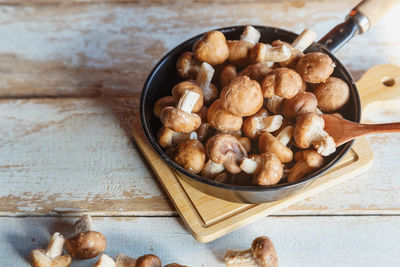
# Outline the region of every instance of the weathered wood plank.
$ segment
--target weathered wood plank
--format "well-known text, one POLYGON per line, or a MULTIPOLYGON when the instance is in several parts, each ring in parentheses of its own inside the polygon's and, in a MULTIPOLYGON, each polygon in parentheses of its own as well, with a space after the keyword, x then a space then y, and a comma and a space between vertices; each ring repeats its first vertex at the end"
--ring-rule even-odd
MULTIPOLYGON (((320 38, 335 25, 342 22, 349 9, 353 7, 357 0, 347 1, 339 0, 334 2, 326 1, 286 3, 273 2, 269 3, 259 2, 251 3, 192 3, 158 4, 154 3, 67 5, 0 6, 0 33, 2 37, 0 44, 0 96, 93 95, 104 94, 111 95, 129 95, 133 92, 139 92, 146 77, 153 66, 163 54, 184 40, 199 33, 218 27, 241 24, 255 24, 277 26, 298 32, 307 27, 314 29, 320 38)), ((396 15, 400 9, 395 9, 363 37, 357 37, 339 52, 338 56, 357 76, 371 66, 388 62, 400 64, 400 37, 393 33, 392 26, 400 24, 400 18, 396 15)))
MULTIPOLYGON (((254 238, 260 235, 266 235, 270 237, 274 244, 278 254, 280 266, 342 266, 399 266, 400 243, 400 217, 396 216, 377 217, 373 216, 354 216, 336 217, 313 216, 309 217, 274 217, 266 218, 210 243, 206 244, 199 243, 192 238, 181 225, 179 219, 173 218, 94 218, 95 228, 107 237, 107 246, 106 253, 113 257, 121 252, 135 257, 148 253, 153 253, 159 256, 164 264, 176 262, 193 267, 200 266, 224 266, 223 259, 226 250, 231 248, 240 249, 247 249, 254 238)), ((0 218, 0 266, 28 266, 26 259, 32 249, 46 246, 52 232, 59 231, 67 237, 71 234, 73 218, 0 218)), ((95 260, 82 261, 74 260, 71 266, 91 266, 95 260)))
MULTIPOLYGON (((167 215, 176 214, 151 171, 142 158, 139 151, 131 142, 131 126, 138 118, 138 97, 109 97, 105 98, 4 100, 0 101, 0 120, 2 124, 0 131, 0 174, 1 181, 0 200, 0 215, 27 215, 72 214, 82 212, 90 212, 94 214, 155 215, 167 215)), ((400 214, 400 200, 397 195, 400 190, 400 167, 396 156, 400 153, 400 134, 387 134, 369 138, 375 155, 373 166, 367 173, 281 211, 277 215, 354 214, 400 214)), ((384 109, 365 116, 370 121, 400 121, 400 107, 390 109, 384 109)))

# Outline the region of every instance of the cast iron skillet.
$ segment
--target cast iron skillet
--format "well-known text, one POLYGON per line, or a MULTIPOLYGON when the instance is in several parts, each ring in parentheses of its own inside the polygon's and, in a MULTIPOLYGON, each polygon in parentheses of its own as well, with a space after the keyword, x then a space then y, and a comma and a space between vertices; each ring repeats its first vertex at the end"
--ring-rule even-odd
MULTIPOLYGON (((179 56, 186 51, 191 51, 193 44, 205 33, 202 33, 182 43, 167 53, 156 65, 149 75, 144 85, 140 102, 140 116, 144 132, 151 146, 169 166, 181 174, 184 179, 194 187, 211 196, 229 201, 243 203, 262 203, 280 200, 304 189, 340 161, 352 145, 353 141, 347 143, 337 148, 336 152, 325 159, 325 165, 320 169, 297 182, 288 184, 280 184, 272 186, 245 186, 224 184, 190 173, 170 159, 156 141, 157 130, 161 127, 160 120, 153 115, 153 105, 157 99, 171 94, 172 86, 184 80, 178 76, 176 69, 176 63, 179 56)), ((317 43, 313 43, 304 53, 319 51, 328 54, 336 65, 334 72, 332 76, 340 78, 346 82, 350 89, 350 100, 341 112, 345 118, 360 123, 361 115, 360 98, 354 80, 349 72, 332 53, 338 49, 355 35, 364 31, 361 24, 365 18, 360 12, 349 16, 345 22, 337 26, 317 43)), ((296 38, 297 34, 282 29, 263 26, 254 26, 261 34, 260 42, 269 43, 279 39, 290 43, 296 38)), ((245 26, 233 26, 217 29, 225 34, 227 40, 238 40, 245 26)))

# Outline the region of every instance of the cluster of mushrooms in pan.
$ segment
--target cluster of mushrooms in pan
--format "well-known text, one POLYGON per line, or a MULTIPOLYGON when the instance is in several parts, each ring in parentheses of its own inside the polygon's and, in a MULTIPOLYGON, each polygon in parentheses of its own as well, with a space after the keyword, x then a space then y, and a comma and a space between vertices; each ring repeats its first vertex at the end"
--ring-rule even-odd
POLYGON ((348 101, 350 96, 349 86, 342 80, 331 76, 336 65, 327 54, 319 52, 303 53, 306 48, 312 44, 316 37, 315 33, 309 30, 303 31, 291 44, 278 40, 269 44, 259 43, 260 34, 253 26, 246 26, 239 40, 227 40, 222 32, 212 31, 207 33, 193 45, 193 52, 184 52, 179 58, 176 65, 178 74, 186 80, 177 84, 172 88, 171 95, 158 99, 154 105, 153 110, 156 117, 160 118, 162 125, 157 135, 158 143, 175 162, 190 172, 219 182, 231 184, 268 186, 280 183, 295 182, 322 167, 325 157, 335 152, 336 145, 333 139, 324 129, 323 113, 334 113, 341 117, 340 111, 348 101))

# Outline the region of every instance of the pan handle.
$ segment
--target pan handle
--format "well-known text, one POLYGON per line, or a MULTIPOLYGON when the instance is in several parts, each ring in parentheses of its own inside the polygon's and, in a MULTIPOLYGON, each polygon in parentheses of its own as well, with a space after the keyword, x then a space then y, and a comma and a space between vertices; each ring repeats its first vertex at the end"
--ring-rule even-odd
POLYGON ((345 22, 336 26, 318 42, 326 48, 333 53, 339 49, 353 37, 357 34, 363 34, 375 25, 378 20, 385 14, 394 6, 400 2, 400 0, 362 0, 357 6, 353 8, 347 16, 345 22))

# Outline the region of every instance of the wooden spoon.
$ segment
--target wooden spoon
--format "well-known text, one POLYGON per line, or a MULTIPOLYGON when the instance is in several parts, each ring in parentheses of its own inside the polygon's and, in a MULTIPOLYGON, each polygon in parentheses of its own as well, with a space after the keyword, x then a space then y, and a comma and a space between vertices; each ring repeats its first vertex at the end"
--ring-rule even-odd
POLYGON ((354 139, 360 136, 371 134, 385 133, 394 132, 400 132, 400 122, 393 123, 377 124, 363 124, 350 121, 331 114, 323 114, 322 116, 325 122, 325 126, 324 130, 333 138, 335 142, 337 147, 344 143, 354 139))

